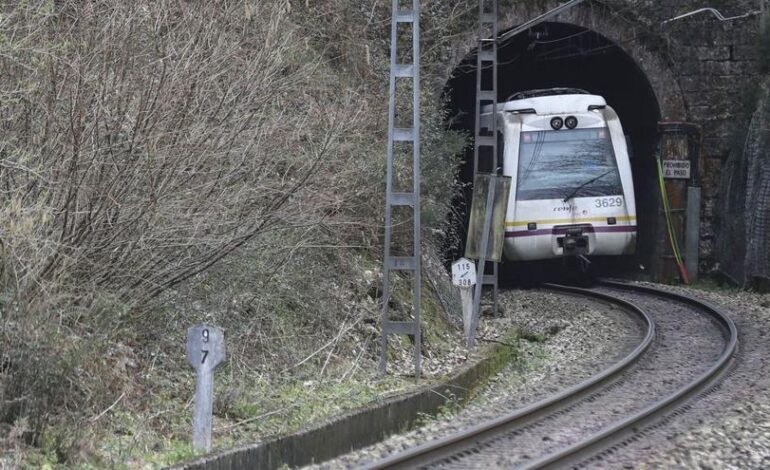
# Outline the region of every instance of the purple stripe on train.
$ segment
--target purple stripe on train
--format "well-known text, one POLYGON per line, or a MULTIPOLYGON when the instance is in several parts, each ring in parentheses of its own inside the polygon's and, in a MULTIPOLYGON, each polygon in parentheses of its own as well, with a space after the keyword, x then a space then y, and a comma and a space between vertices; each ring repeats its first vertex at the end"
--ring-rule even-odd
MULTIPOLYGON (((575 227, 562 227, 558 228, 537 230, 529 230, 510 232, 506 232, 505 237, 508 238, 513 238, 546 235, 562 235, 566 234, 568 229, 577 228, 575 227)), ((627 233, 636 232, 638 226, 628 226, 600 226, 602 227, 587 226, 581 227, 585 233, 627 233)))

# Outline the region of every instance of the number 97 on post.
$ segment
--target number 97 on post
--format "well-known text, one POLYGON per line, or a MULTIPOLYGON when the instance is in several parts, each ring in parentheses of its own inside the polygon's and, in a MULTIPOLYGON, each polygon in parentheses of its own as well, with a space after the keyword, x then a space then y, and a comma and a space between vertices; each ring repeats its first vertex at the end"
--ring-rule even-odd
POLYGON ((214 370, 225 358, 225 348, 223 331, 219 328, 205 325, 199 325, 188 329, 186 349, 188 362, 196 370, 214 370))

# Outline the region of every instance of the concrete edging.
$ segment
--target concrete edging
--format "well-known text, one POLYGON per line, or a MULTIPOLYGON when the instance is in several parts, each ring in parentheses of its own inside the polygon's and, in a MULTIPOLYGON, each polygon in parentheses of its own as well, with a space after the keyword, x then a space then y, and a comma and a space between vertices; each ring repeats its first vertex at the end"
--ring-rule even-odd
POLYGON ((257 444, 245 446, 208 455, 171 468, 181 470, 231 470, 247 468, 272 469, 285 465, 295 467, 326 461, 359 448, 374 444, 393 434, 412 428, 421 416, 434 415, 451 400, 467 401, 478 386, 500 370, 510 360, 510 346, 501 344, 492 346, 484 358, 472 364, 465 366, 442 383, 424 386, 416 391, 382 400, 362 409, 356 410, 294 434, 271 439, 257 444))

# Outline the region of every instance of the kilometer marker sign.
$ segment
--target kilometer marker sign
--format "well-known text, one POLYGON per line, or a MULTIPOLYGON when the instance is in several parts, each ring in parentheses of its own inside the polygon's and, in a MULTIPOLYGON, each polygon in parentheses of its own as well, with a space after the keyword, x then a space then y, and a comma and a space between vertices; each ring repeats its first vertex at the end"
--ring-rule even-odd
POLYGON ((472 319, 473 311, 473 287, 477 282, 476 263, 466 258, 460 258, 452 264, 452 280, 454 285, 460 288, 461 299, 462 303, 464 329, 469 347, 472 342, 471 328, 473 323, 472 319))
POLYGON ((196 370, 196 389, 193 428, 193 446, 196 450, 210 452, 212 447, 213 395, 213 387, 214 371, 224 360, 226 356, 224 334, 220 328, 206 325, 199 325, 188 329, 186 349, 188 362, 196 370))
POLYGON ((460 258, 452 264, 452 281, 455 286, 466 288, 475 286, 477 282, 476 267, 474 262, 466 258, 460 258))

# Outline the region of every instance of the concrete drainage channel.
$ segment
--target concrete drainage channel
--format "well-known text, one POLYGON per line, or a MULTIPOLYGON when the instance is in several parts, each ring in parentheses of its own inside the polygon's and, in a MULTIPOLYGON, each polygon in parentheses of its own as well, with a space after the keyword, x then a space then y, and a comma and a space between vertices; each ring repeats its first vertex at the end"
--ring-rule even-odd
POLYGON ((440 384, 428 385, 414 392, 390 398, 362 410, 358 410, 293 435, 275 438, 265 442, 212 454, 172 468, 180 470, 229 470, 249 468, 269 469, 283 466, 298 467, 327 460, 355 449, 376 443, 388 436, 412 428, 421 416, 437 414, 450 400, 466 401, 472 397, 473 391, 504 367, 510 361, 510 348, 505 345, 495 345, 490 347, 488 355, 476 363, 466 366, 440 384))

